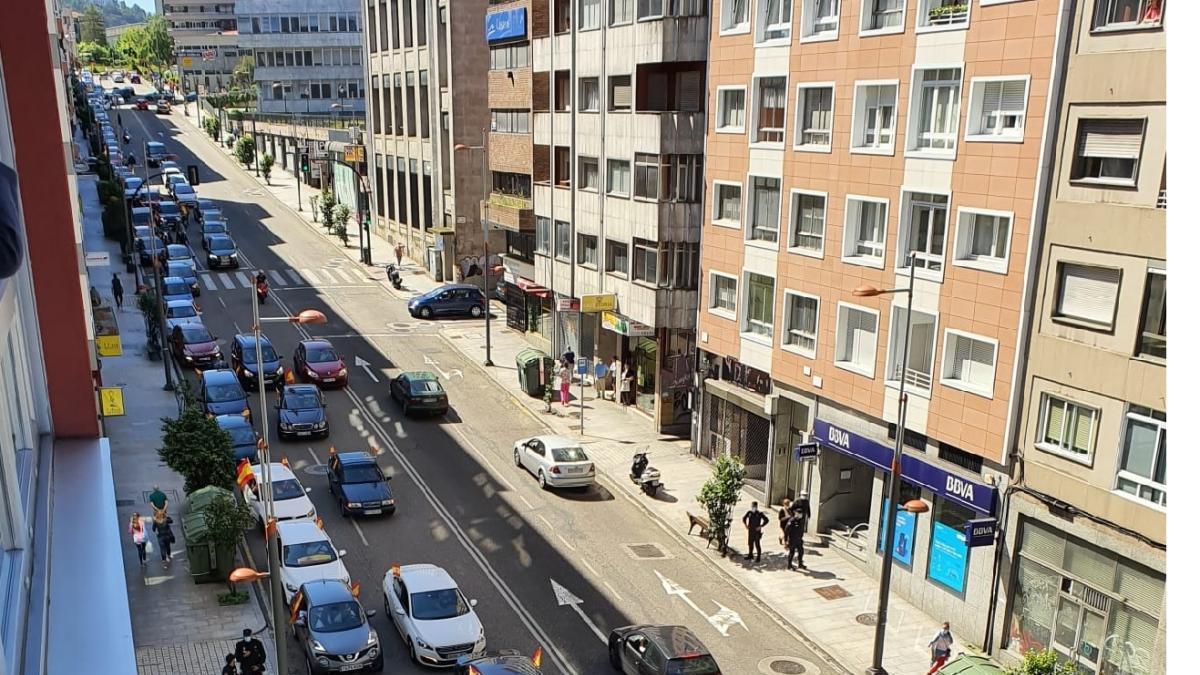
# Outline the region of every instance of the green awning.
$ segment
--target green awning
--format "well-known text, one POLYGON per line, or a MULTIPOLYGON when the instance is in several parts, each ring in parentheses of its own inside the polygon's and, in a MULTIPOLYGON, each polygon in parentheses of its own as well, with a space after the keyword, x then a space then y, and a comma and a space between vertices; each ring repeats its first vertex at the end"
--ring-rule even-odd
POLYGON ((960 654, 959 656, 948 662, 937 672, 941 675, 1004 675, 1005 671, 999 666, 986 657, 982 656, 966 654, 960 654))

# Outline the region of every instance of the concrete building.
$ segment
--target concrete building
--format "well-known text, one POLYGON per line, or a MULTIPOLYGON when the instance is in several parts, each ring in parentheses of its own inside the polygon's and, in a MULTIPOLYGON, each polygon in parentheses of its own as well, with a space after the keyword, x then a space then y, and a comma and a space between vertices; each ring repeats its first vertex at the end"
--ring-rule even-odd
POLYGON ((489 158, 493 191, 489 199, 492 223, 506 231, 505 263, 509 326, 542 337, 555 355, 569 347, 582 357, 619 358, 628 370, 627 403, 654 418, 658 429, 687 432, 691 418, 704 161, 706 59, 708 55, 708 2, 629 2, 518 0, 489 5, 486 36, 492 53, 487 90, 492 117, 489 158), (559 301, 587 300, 585 311, 558 311, 559 301))
POLYGON ((1076 658, 1083 671, 1140 675, 1165 672, 1167 449, 1166 386, 1166 40, 1160 3, 1074 0, 1066 16, 1073 33, 1066 47, 1060 118, 1049 128, 1056 136, 1041 249, 1030 252, 1038 284, 1031 298, 1027 374, 1019 386, 1021 418, 1006 529, 1007 563, 1003 571, 1005 607, 998 610, 996 643, 1015 656, 1030 648, 1053 647, 1063 659, 1076 658))
POLYGON ((254 78, 258 93, 259 112, 324 116, 361 115, 365 107, 362 73, 363 32, 361 22, 361 9, 355 0, 239 0, 237 7, 238 45, 253 55, 255 62, 254 78))
POLYGON ((109 45, 115 45, 116 43, 124 33, 137 28, 144 28, 147 22, 141 22, 131 23, 115 26, 105 26, 105 36, 109 45))
POLYGON ((205 2, 201 0, 156 0, 156 11, 168 21, 170 33, 175 42, 177 63, 186 91, 195 91, 199 85, 205 93, 222 91, 229 88, 233 70, 243 52, 239 47, 234 2, 205 2), (206 53, 211 60, 205 60, 206 53))
POLYGON ((748 483, 770 504, 809 491, 815 532, 872 575, 882 566, 884 514, 896 512, 885 500, 900 407, 899 385, 903 377, 907 392, 903 501, 920 497, 932 507, 928 516, 895 515, 893 590, 928 614, 951 621, 960 642, 986 644, 999 546, 969 542, 967 522, 997 518, 1020 425, 1021 368, 1037 269, 1037 224, 1042 218, 1055 149, 1053 86, 1063 64, 1067 11, 1060 0, 860 0, 722 0, 713 6, 709 74, 709 110, 699 335, 702 398, 693 436, 695 453, 710 458, 729 452, 748 467, 748 483), (866 285, 901 291, 866 298, 853 292, 866 285), (909 292, 913 298, 909 348, 903 348, 909 292), (818 442, 819 459, 800 459, 807 441, 818 442))
POLYGON ((373 233, 389 242, 403 246, 407 256, 420 262, 437 279, 466 280, 483 255, 483 235, 480 223, 480 202, 484 196, 483 155, 479 150, 454 151, 455 145, 482 148, 489 121, 485 97, 488 50, 478 32, 484 21, 485 2, 432 3, 426 0, 366 0, 363 9, 367 24, 367 74, 370 90, 366 156, 374 186, 373 233))

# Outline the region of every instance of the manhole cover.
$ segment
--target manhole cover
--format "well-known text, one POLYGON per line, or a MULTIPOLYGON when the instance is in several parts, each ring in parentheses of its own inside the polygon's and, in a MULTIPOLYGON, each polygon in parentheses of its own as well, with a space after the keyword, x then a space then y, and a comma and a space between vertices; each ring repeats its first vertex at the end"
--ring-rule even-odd
POLYGON ((652 543, 643 543, 639 544, 623 544, 624 547, 632 558, 641 560, 654 559, 663 559, 671 557, 656 544, 652 543))
POLYGON ((757 667, 758 672, 764 675, 818 675, 822 672, 816 665, 804 659, 787 656, 774 656, 765 658, 758 662, 757 667))
POLYGON ((115 504, 119 507, 126 507, 133 506, 136 502, 132 499, 118 499, 115 504))
POLYGON ((877 615, 874 613, 864 613, 856 616, 855 621, 860 624, 866 626, 875 626, 877 623, 877 615))
POLYGON ((827 600, 834 600, 849 597, 851 594, 839 585, 833 585, 821 587, 813 589, 818 595, 827 600))

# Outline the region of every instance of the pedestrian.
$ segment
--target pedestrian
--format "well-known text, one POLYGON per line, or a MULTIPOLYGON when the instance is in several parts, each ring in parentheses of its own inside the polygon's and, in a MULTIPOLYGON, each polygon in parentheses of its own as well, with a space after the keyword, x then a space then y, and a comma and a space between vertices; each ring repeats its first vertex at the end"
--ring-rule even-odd
POLYGON ((788 547, 788 557, 787 566, 789 570, 793 570, 793 557, 798 558, 798 568, 807 569, 803 561, 803 537, 806 529, 807 519, 793 504, 785 530, 785 536, 788 547))
POLYGON ((113 273, 111 285, 114 299, 118 309, 123 308, 123 294, 124 292, 123 285, 117 273, 113 273))
POLYGON ((560 402, 565 408, 569 403, 570 396, 569 392, 571 380, 570 377, 570 370, 565 361, 560 361, 560 367, 558 371, 560 395, 560 402))
POLYGON ((221 672, 221 675, 239 675, 234 654, 230 653, 225 656, 225 664, 221 672))
POLYGON ((90 301, 93 308, 98 307, 102 304, 102 298, 98 290, 94 286, 90 286, 89 289, 90 301))
POLYGON ((811 511, 809 495, 808 491, 801 491, 799 497, 792 505, 792 510, 801 514, 802 518, 806 521, 811 518, 811 511))
POLYGON ((628 365, 622 365, 621 390, 621 405, 628 406, 632 404, 635 395, 633 389, 633 375, 630 371, 628 365))
POLYGON ((162 492, 159 485, 155 484, 152 491, 147 499, 151 503, 154 508, 154 520, 160 520, 160 516, 165 518, 168 501, 166 494, 162 492))
POLYGON ((617 402, 621 380, 621 362, 615 354, 610 359, 608 375, 610 383, 609 389, 612 393, 612 400, 617 402))
POLYGON ((950 630, 950 624, 948 621, 943 623, 942 628, 929 643, 929 647, 931 650, 931 667, 926 675, 931 675, 941 669, 945 664, 951 653, 951 646, 954 640, 950 630))
POLYGON ((790 515, 790 507, 792 503, 790 499, 785 498, 782 503, 782 507, 778 510, 778 517, 780 532, 779 543, 782 547, 785 542, 785 530, 788 519, 790 515))
POLYGON ((568 345, 561 358, 569 369, 574 370, 576 356, 571 347, 568 345))
POLYGON ((251 629, 243 628, 242 640, 237 643, 235 657, 241 668, 242 675, 260 674, 265 672, 266 652, 262 642, 253 636, 251 629))
POLYGON ((402 266, 403 260, 404 247, 402 243, 397 243, 394 249, 397 267, 402 266))
POLYGON ((140 566, 145 567, 147 559, 146 550, 146 535, 140 514, 135 512, 132 516, 128 526, 128 530, 137 550, 140 566))
POLYGON ((175 536, 171 528, 173 519, 165 515, 165 510, 163 510, 161 519, 156 515, 152 528, 156 535, 160 553, 160 557, 162 561, 164 569, 168 568, 171 557, 171 547, 175 540, 175 536))
POLYGON ((744 559, 749 560, 754 556, 756 562, 761 562, 761 541, 764 527, 769 523, 769 517, 758 509, 758 501, 752 501, 750 509, 744 515, 742 521, 748 531, 748 549, 744 559))

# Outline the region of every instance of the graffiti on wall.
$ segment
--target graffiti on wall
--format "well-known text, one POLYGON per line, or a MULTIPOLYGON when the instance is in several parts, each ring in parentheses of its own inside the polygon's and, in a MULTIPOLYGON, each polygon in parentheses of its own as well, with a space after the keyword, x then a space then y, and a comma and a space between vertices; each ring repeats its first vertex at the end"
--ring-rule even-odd
MULTIPOLYGON (((482 256, 464 256, 457 261, 459 277, 464 282, 473 277, 482 276, 484 267, 482 256)), ((495 277, 504 273, 501 271, 494 271, 502 265, 502 259, 496 254, 491 254, 488 259, 490 263, 489 267, 494 270, 491 277, 495 277)))

